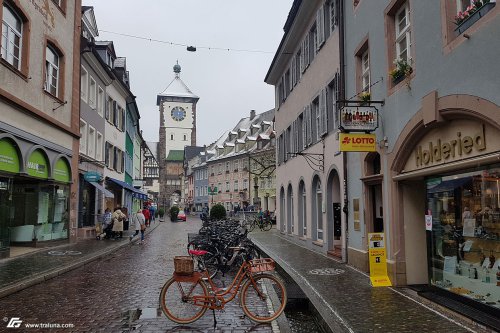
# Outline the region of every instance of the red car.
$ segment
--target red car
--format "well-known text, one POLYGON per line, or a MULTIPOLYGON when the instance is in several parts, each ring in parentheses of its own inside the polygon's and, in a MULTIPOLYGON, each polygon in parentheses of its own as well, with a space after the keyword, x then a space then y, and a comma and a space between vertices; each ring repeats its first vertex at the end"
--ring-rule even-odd
POLYGON ((180 211, 179 211, 177 219, 182 221, 186 221, 186 215, 184 211, 182 210, 180 211))

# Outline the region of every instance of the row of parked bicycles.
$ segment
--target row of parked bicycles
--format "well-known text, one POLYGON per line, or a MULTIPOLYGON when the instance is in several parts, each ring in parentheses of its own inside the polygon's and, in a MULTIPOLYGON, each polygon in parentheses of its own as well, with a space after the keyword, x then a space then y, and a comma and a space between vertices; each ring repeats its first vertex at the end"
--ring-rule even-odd
POLYGON ((196 321, 209 309, 214 310, 214 327, 216 323, 215 310, 222 310, 227 302, 231 302, 239 292, 241 306, 247 317, 256 322, 263 323, 271 322, 281 315, 285 307, 287 299, 286 289, 281 279, 274 274, 275 264, 274 260, 270 258, 262 258, 259 250, 247 237, 249 229, 245 224, 233 220, 212 221, 204 220, 201 228, 198 233, 188 234, 188 240, 187 251, 189 255, 174 258, 175 271, 172 277, 165 283, 160 294, 160 303, 163 313, 171 320, 180 324, 186 324, 196 321), (214 281, 218 274, 223 276, 230 271, 237 272, 228 288, 219 288, 214 281))

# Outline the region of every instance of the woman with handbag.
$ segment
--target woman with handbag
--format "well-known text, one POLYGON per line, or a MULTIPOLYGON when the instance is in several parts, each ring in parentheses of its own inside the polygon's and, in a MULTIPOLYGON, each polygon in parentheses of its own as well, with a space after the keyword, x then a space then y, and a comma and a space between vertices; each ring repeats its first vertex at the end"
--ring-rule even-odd
POLYGON ((146 227, 145 222, 145 218, 141 210, 139 209, 136 214, 135 213, 132 217, 132 222, 134 223, 135 227, 135 233, 132 235, 130 235, 130 242, 137 234, 138 236, 139 230, 141 233, 141 244, 144 243, 144 234, 146 227))

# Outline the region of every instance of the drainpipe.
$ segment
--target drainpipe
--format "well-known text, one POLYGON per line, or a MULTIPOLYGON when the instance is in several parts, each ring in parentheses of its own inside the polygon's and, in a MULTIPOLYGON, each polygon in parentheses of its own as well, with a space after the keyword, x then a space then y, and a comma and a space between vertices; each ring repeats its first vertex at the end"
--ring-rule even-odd
MULTIPOLYGON (((345 44, 344 3, 342 0, 338 2, 339 6, 338 12, 339 16, 338 23, 339 21, 339 36, 340 70, 340 100, 346 100, 345 87, 345 52, 344 50, 345 44)), ((349 237, 348 222, 349 212, 347 184, 347 173, 348 171, 346 158, 347 156, 347 152, 343 152, 343 180, 344 200, 344 204, 343 211, 345 215, 345 229, 342 234, 344 239, 343 242, 345 245, 342 250, 343 250, 342 257, 344 262, 348 263, 348 243, 349 237)))

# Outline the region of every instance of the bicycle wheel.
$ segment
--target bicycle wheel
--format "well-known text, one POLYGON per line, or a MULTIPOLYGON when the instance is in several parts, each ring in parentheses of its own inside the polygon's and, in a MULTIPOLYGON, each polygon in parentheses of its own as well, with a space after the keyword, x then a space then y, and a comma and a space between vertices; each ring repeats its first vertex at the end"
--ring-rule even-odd
POLYGON ((208 296, 208 291, 205 283, 201 280, 194 282, 182 282, 176 281, 173 277, 166 282, 161 291, 160 296, 160 305, 163 313, 171 320, 180 324, 187 324, 195 321, 201 317, 206 312, 207 308, 199 305, 194 305, 193 296, 208 296))
POLYGON ((263 226, 262 227, 264 231, 268 231, 271 230, 272 226, 271 222, 267 220, 266 219, 263 223, 263 226))
POLYGON ((249 226, 249 232, 252 232, 255 228, 258 222, 255 220, 251 220, 249 226))
POLYGON ((243 286, 240 297, 242 309, 247 316, 255 322, 264 323, 270 322, 280 316, 284 309, 287 301, 287 295, 285 287, 282 281, 273 275, 269 274, 261 274, 259 275, 254 275, 253 280, 248 279, 243 286))

